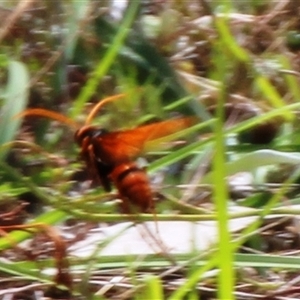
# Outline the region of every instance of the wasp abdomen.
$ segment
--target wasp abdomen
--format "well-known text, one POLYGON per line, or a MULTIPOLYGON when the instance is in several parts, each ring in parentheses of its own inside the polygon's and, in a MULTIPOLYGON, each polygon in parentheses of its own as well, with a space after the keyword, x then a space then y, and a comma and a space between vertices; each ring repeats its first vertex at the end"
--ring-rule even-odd
POLYGON ((121 197, 124 202, 129 201, 136 206, 139 207, 142 212, 147 212, 152 208, 153 196, 150 185, 147 175, 145 171, 137 167, 136 163, 128 162, 119 165, 115 167, 110 175, 112 180, 117 188, 121 197))

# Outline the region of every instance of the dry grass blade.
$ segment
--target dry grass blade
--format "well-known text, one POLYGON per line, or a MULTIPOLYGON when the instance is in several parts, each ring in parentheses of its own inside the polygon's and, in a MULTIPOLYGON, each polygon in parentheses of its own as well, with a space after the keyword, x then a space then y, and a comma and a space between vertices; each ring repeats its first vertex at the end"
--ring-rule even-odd
POLYGON ((7 17, 3 22, 2 20, 2 24, 4 24, 0 30, 0 43, 9 31, 14 24, 26 10, 27 10, 34 4, 35 0, 20 0, 17 6, 12 12, 11 14, 7 16, 7 17))

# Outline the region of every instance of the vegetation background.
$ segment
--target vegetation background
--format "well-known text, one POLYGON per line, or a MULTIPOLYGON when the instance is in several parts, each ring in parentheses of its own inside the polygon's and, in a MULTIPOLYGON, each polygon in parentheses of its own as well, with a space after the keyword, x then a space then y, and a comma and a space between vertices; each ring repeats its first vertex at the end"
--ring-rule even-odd
POLYGON ((155 0, 151 1, 96 1, 90 0, 58 1, 26 0, 20 1, 1 1, 0 12, 1 115, 0 122, 0 251, 0 295, 6 299, 146 299, 296 299, 300 298, 299 273, 299 140, 300 14, 298 0, 198 1, 155 0), (73 139, 72 129, 56 121, 33 117, 15 117, 25 109, 38 107, 57 111, 81 125, 96 103, 109 96, 121 93, 125 96, 105 108, 93 122, 111 130, 134 128, 142 124, 179 116, 196 116, 200 122, 177 135, 170 148, 151 150, 140 163, 145 164, 157 195, 156 214, 121 214, 116 193, 105 193, 101 186, 91 185, 84 165, 78 157, 79 150, 73 139), (160 250, 144 249, 134 242, 149 240, 160 250), (187 238, 193 229, 197 232, 192 242, 187 238), (153 224, 159 227, 158 241, 154 234, 153 224), (132 254, 123 250, 131 244, 132 254), (184 248, 190 242, 195 248, 184 248))

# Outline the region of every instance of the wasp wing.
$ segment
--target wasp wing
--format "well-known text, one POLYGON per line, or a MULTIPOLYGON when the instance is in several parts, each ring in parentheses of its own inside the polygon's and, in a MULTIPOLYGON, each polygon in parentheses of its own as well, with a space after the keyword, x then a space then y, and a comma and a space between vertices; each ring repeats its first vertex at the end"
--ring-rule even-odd
POLYGON ((195 118, 189 117, 183 118, 173 119, 141 126, 130 130, 110 132, 95 138, 93 142, 96 156, 100 158, 104 163, 115 165, 123 162, 130 161, 134 159, 147 150, 147 144, 157 139, 171 135, 192 125, 196 122, 195 118))

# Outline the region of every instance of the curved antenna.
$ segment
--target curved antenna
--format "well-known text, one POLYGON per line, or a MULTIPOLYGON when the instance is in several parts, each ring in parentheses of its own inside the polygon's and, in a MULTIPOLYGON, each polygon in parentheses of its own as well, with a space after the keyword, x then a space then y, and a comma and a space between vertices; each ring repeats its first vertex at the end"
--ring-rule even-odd
POLYGON ((71 119, 59 113, 52 111, 44 109, 39 108, 36 108, 32 109, 28 109, 13 117, 15 118, 19 118, 27 116, 37 116, 46 117, 60 122, 61 123, 65 124, 74 129, 78 129, 78 127, 79 127, 77 123, 71 119))
POLYGON ((86 119, 85 124, 85 125, 89 125, 90 124, 92 120, 98 112, 102 107, 103 106, 108 103, 118 99, 124 97, 125 94, 121 93, 123 94, 114 95, 106 98, 102 100, 97 104, 94 107, 86 119))

